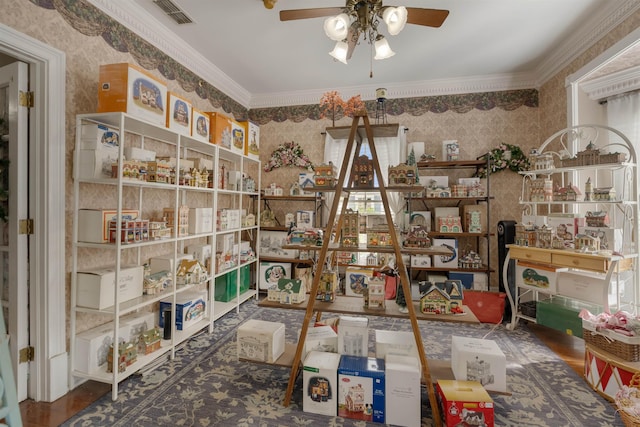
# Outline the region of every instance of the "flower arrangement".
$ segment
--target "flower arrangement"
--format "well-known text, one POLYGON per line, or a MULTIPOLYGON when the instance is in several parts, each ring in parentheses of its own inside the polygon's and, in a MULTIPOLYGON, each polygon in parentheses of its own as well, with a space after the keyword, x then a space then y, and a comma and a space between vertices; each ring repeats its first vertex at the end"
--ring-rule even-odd
POLYGON ((520 147, 509 144, 502 144, 482 156, 486 161, 488 155, 490 162, 490 170, 488 171, 482 166, 475 175, 485 179, 489 173, 495 173, 506 169, 517 172, 529 170, 530 163, 528 158, 524 153, 520 147))
POLYGON ((310 160, 307 155, 303 153, 301 146, 292 141, 281 144, 273 151, 268 162, 264 167, 264 172, 269 172, 277 168, 286 166, 289 167, 298 167, 313 171, 314 168, 310 160))

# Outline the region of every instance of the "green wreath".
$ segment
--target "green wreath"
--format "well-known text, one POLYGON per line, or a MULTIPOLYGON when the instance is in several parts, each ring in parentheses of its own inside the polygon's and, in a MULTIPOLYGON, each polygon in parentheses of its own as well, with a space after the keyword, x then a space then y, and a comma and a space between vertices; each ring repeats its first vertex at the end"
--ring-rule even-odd
MULTIPOLYGON (((507 169, 516 172, 529 170, 530 166, 529 158, 524 153, 520 147, 509 144, 502 144, 480 157, 486 161, 489 156, 489 173, 495 173, 507 169)), ((475 175, 483 178, 487 178, 487 167, 480 167, 475 175)))

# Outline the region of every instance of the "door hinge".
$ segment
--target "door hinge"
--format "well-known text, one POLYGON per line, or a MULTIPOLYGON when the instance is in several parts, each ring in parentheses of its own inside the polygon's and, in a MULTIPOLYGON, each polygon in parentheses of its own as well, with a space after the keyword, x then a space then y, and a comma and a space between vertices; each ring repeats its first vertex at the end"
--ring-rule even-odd
POLYGON ((19 102, 20 106, 29 108, 33 108, 34 106, 34 92, 28 91, 19 91, 19 102))
POLYGON ((31 346, 20 349, 19 354, 19 363, 24 363, 34 361, 35 357, 35 352, 34 347, 31 346))
POLYGON ((34 223, 33 219, 24 219, 19 221, 19 234, 24 235, 30 235, 34 234, 34 223))

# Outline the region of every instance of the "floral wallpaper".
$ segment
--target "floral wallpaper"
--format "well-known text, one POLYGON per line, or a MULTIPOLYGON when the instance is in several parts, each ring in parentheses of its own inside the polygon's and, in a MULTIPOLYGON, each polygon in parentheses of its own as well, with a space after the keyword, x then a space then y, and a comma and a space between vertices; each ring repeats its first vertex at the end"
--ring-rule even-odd
MULTIPOLYGON (((123 62, 137 63, 158 78, 166 81, 169 90, 190 100, 197 109, 226 113, 240 119, 248 117, 260 125, 260 155, 264 166, 274 149, 284 142, 296 142, 314 165, 323 161, 325 127, 331 126, 331 120, 320 118, 319 105, 313 105, 247 110, 236 102, 83 0, 14 0, 3 7, 0 22, 64 52, 67 64, 66 89, 66 181, 65 196, 67 209, 66 250, 71 255, 71 222, 73 205, 72 156, 75 138, 75 118, 77 114, 94 112, 97 107, 98 72, 100 64, 123 62)), ((640 18, 636 13, 541 87, 539 91, 534 89, 387 100, 387 121, 400 124, 408 129, 406 134, 408 142, 424 142, 426 152, 437 153, 443 139, 459 140, 461 158, 475 158, 502 144, 518 145, 525 153, 538 145, 550 134, 566 126, 566 92, 564 83, 567 76, 578 69, 640 25, 640 18)), ((513 171, 502 171, 491 176, 491 226, 493 232, 500 219, 517 219, 521 213, 517 210, 521 181, 513 171)), ((290 168, 281 168, 260 174, 261 187, 273 182, 286 186, 292 181, 290 168)), ((87 203, 104 203, 100 189, 87 188, 87 203)), ((492 265, 497 265, 496 239, 491 241, 492 265)), ((347 126, 352 122, 347 116, 337 119, 336 126, 347 126)), ((373 114, 376 102, 368 101, 365 106, 373 114)), ((497 290, 497 274, 493 274, 492 288, 497 290)), ((71 272, 71 258, 68 257, 66 269, 71 272)))

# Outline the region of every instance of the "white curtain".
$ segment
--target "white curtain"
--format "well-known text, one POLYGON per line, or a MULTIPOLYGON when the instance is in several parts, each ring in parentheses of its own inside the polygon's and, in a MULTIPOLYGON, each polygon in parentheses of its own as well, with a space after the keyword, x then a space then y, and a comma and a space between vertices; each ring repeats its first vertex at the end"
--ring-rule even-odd
MULTIPOLYGON (((388 166, 394 166, 407 161, 407 149, 405 128, 399 125, 397 137, 381 138, 376 138, 374 142, 380 165, 380 167, 385 185, 388 183, 388 166)), ((327 133, 325 139, 324 163, 332 162, 336 166, 339 172, 346 153, 347 139, 334 139, 327 133)), ((403 210, 404 204, 403 194, 395 192, 388 192, 389 203, 392 213, 397 214, 403 210)), ((329 191, 326 195, 326 208, 329 209, 332 204, 334 194, 329 191)), ((354 150, 350 154, 348 173, 355 154, 355 143, 354 150)), ((362 144, 368 144, 366 137, 362 144)))

